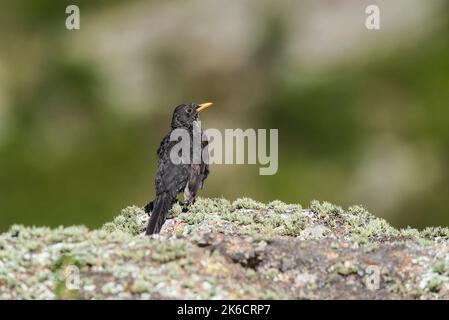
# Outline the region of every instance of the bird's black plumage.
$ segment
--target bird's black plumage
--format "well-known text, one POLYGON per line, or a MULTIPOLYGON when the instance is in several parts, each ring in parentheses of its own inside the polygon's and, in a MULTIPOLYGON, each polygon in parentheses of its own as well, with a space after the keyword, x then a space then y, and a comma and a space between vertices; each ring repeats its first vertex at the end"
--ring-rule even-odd
MULTIPOLYGON (((170 132, 163 138, 157 151, 158 161, 158 166, 155 180, 156 196, 155 200, 146 205, 145 210, 148 214, 151 212, 149 221, 146 232, 147 235, 158 233, 165 221, 168 212, 176 201, 178 193, 184 192, 183 210, 186 210, 189 205, 194 202, 198 191, 203 187, 204 181, 207 177, 209 173, 209 166, 206 159, 202 159, 201 155, 207 155, 207 146, 208 142, 204 137, 199 149, 195 149, 192 142, 194 133, 198 126, 199 116, 199 112, 212 104, 210 103, 198 105, 194 103, 178 105, 173 114, 170 132), (193 159, 194 152, 201 152, 198 159, 200 159, 199 163, 174 163, 170 157, 170 153, 172 149, 178 142, 170 139, 172 132, 177 129, 185 129, 190 135, 190 148, 189 160, 193 159)), ((204 135, 202 131, 197 134, 201 134, 200 139, 204 135)))

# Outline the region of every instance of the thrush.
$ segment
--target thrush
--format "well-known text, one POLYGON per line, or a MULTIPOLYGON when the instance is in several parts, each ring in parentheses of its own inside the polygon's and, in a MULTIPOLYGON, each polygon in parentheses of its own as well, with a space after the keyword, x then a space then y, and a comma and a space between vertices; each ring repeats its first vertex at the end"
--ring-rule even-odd
POLYGON ((158 165, 155 180, 156 198, 145 206, 145 211, 151 216, 146 230, 147 235, 159 233, 166 220, 168 212, 177 200, 177 196, 180 192, 184 192, 183 207, 183 211, 186 212, 190 204, 194 203, 196 197, 198 192, 202 188, 209 173, 209 166, 203 155, 208 155, 207 149, 208 141, 204 137, 202 129, 199 133, 202 139, 200 148, 194 148, 192 143, 189 144, 189 154, 187 159, 199 159, 199 161, 173 161, 171 154, 173 148, 178 144, 178 140, 172 140, 171 137, 174 130, 183 129, 188 133, 192 142, 194 134, 194 130, 198 129, 199 113, 204 110, 210 107, 213 103, 206 103, 200 104, 190 103, 178 105, 175 109, 172 118, 170 132, 163 138, 157 151, 158 165))

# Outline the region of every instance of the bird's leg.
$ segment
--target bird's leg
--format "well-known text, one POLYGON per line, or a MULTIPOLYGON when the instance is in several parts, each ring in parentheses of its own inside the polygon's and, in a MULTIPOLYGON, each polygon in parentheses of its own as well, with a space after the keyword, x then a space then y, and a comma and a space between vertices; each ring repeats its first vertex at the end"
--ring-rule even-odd
POLYGON ((185 189, 184 192, 184 199, 182 212, 188 212, 188 208, 191 204, 195 202, 196 194, 189 189, 189 184, 187 184, 185 189))
POLYGON ((193 202, 194 204, 193 200, 192 202, 184 202, 182 209, 183 214, 184 213, 188 212, 189 208, 188 208, 193 202))
POLYGON ((193 204, 194 204, 196 200, 196 196, 194 197, 189 201, 188 202, 184 201, 183 208, 182 207, 182 212, 184 213, 188 212, 189 208, 188 207, 193 204))
POLYGON ((194 201, 194 197, 193 199, 189 198, 184 198, 183 206, 182 207, 182 211, 183 213, 188 212, 188 208, 194 201))

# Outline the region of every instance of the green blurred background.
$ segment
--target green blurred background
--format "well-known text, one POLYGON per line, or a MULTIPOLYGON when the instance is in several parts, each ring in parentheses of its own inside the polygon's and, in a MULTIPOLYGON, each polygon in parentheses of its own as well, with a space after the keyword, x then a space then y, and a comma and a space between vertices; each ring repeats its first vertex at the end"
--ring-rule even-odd
POLYGON ((15 223, 55 226, 81 224, 96 227, 109 220, 128 204, 144 205, 154 195, 153 184, 158 143, 168 129, 172 110, 178 103, 214 101, 215 106, 202 114, 203 128, 279 128, 279 170, 275 176, 259 176, 257 165, 214 165, 202 196, 233 198, 247 196, 263 201, 278 199, 307 205, 311 199, 327 200, 343 205, 362 204, 375 214, 386 218, 396 226, 448 225, 449 157, 449 2, 436 0, 250 1, 233 0, 131 1, 105 1, 15 0, 0 4, 0 232, 15 223), (381 9, 381 29, 373 32, 365 28, 365 6, 376 3, 381 9), (70 31, 65 28, 65 7, 76 3, 81 9, 81 30, 70 31))

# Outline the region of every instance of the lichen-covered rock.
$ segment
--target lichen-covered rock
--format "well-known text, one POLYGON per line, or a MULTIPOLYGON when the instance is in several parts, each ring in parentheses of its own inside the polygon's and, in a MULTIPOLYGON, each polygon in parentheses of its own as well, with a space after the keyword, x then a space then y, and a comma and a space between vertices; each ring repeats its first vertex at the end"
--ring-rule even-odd
POLYGON ((237 199, 233 202, 221 199, 198 199, 188 212, 183 213, 179 204, 173 207, 160 234, 149 237, 142 236, 149 217, 141 208, 130 206, 99 230, 89 230, 83 226, 60 228, 12 226, 9 231, 0 236, 0 299, 158 299, 162 298, 191 299, 332 299, 336 298, 361 299, 449 299, 449 229, 444 227, 428 228, 422 231, 410 228, 398 230, 358 205, 346 210, 326 202, 313 201, 307 210, 296 204, 287 204, 277 200, 264 204, 248 198, 237 199))

